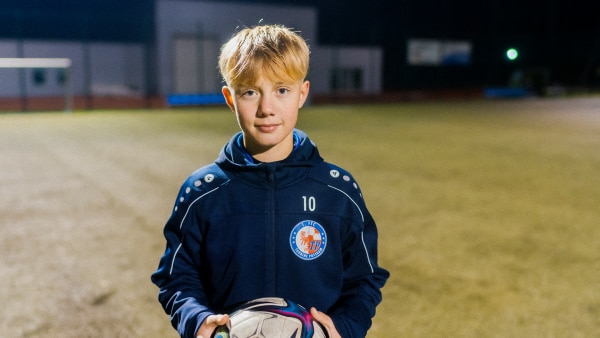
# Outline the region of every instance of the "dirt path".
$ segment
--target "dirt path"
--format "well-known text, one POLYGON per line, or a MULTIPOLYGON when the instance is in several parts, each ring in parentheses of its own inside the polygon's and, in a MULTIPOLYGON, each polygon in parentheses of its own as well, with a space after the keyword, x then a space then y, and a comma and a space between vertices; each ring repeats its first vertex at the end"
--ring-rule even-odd
POLYGON ((170 139, 171 134, 163 132, 158 138, 153 135, 132 135, 139 117, 131 116, 116 117, 109 115, 72 116, 57 114, 0 116, 0 183, 2 187, 0 194, 0 269, 3 275, 0 290, 0 324, 2 337, 163 337, 176 336, 156 300, 156 289, 149 281, 149 275, 155 269, 164 245, 160 234, 179 184, 193 168, 215 156, 214 152, 194 159, 179 156, 176 148, 199 139, 170 139))

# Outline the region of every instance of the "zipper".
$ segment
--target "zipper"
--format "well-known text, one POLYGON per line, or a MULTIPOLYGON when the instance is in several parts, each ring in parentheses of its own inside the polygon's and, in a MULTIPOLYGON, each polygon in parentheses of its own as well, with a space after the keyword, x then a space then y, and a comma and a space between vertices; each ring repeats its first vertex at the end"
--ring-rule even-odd
POLYGON ((265 231, 265 241, 266 249, 265 266, 267 270, 267 274, 265 276, 265 289, 266 295, 277 295, 276 279, 277 277, 277 264, 276 260, 277 256, 277 228, 275 182, 275 176, 276 166, 275 162, 266 164, 267 172, 267 189, 268 211, 266 217, 267 231, 265 231))

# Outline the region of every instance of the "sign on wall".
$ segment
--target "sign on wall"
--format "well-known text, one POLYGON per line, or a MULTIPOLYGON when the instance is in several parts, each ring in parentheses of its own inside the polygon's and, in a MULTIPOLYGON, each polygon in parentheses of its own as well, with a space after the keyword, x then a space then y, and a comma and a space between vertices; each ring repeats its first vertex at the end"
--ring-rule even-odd
POLYGON ((466 41, 447 41, 431 39, 411 39, 408 41, 407 54, 407 61, 409 65, 422 66, 462 65, 468 65, 471 61, 471 54, 472 46, 470 42, 466 41))

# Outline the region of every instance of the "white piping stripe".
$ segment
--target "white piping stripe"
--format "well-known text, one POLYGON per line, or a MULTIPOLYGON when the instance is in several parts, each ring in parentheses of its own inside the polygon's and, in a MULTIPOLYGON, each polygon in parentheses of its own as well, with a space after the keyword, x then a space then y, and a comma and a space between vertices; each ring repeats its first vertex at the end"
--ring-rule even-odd
MULTIPOLYGON (((367 257, 367 260, 371 270, 371 273, 374 273, 374 271, 368 251, 366 245, 364 241, 364 234, 361 230, 361 239, 363 247, 364 250, 367 257)), ((327 185, 331 188, 337 190, 341 192, 348 197, 357 208, 359 210, 361 217, 361 218, 364 223, 364 216, 361 209, 360 208, 356 202, 346 193, 340 189, 337 188, 330 185, 327 185)))
POLYGON ((169 275, 171 275, 173 271, 175 259, 177 255, 178 252, 182 246, 182 243, 180 243, 176 250, 174 255, 173 256, 171 267, 169 273, 169 275))
MULTIPOLYGON (((188 207, 184 216, 183 217, 179 227, 181 231, 184 222, 187 217, 188 214, 191 207, 198 201, 207 195, 219 189, 219 187, 216 187, 195 199, 188 207)), ((173 271, 176 257, 178 253, 182 246, 182 243, 180 243, 175 252, 172 259, 171 266, 169 274, 171 275, 173 271)))
POLYGON ((182 229, 182 227, 183 223, 187 216, 192 205, 205 196, 213 192, 218 189, 220 188, 218 187, 217 187, 213 189, 200 196, 191 203, 190 204, 187 209, 185 215, 184 215, 180 224, 180 229, 182 229))
POLYGON ((361 232, 361 238, 363 245, 363 247, 367 256, 367 258, 371 271, 371 273, 374 273, 374 269, 371 263, 371 261, 366 245, 364 241, 364 232, 361 232))
POLYGON ((338 188, 334 187, 330 185, 327 186, 338 191, 339 191, 348 197, 357 208, 359 210, 361 217, 361 218, 364 223, 364 216, 361 209, 360 208, 356 202, 346 193, 342 190, 338 188))

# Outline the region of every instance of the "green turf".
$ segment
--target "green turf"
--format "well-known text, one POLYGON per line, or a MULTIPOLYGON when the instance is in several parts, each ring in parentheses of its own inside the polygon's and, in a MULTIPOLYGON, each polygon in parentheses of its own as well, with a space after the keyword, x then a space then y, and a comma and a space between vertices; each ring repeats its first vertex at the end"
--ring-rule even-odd
POLYGON ((416 337, 590 337, 600 332, 600 134, 600 104, 595 117, 577 113, 576 101, 569 111, 553 107, 552 102, 471 102, 369 107, 358 106, 306 112, 303 123, 320 145, 324 153, 349 167, 361 183, 371 210, 379 223, 381 237, 380 260, 392 273, 372 336, 416 337))
MULTIPOLYGON (((298 127, 308 132, 326 159, 352 171, 380 228, 380 264, 392 272, 369 337, 595 337, 600 331, 600 99, 580 99, 417 103, 388 105, 314 106, 302 109, 298 127)), ((1 251, 5 284, 0 293, 9 312, 0 312, 0 326, 12 327, 13 336, 84 336, 94 331, 98 337, 127 336, 162 337, 176 333, 169 328, 168 318, 161 311, 148 277, 164 247, 161 231, 180 183, 193 169, 214 159, 223 143, 237 130, 232 112, 223 107, 160 111, 121 111, 0 115, 2 206, 1 251), (41 256, 53 257, 63 252, 69 271, 61 271, 66 263, 41 264, 41 256), (34 237, 43 226, 51 227, 50 236, 34 237), (25 278, 33 267, 40 279, 25 278), (72 241, 63 238, 67 233, 75 237, 72 241)))

